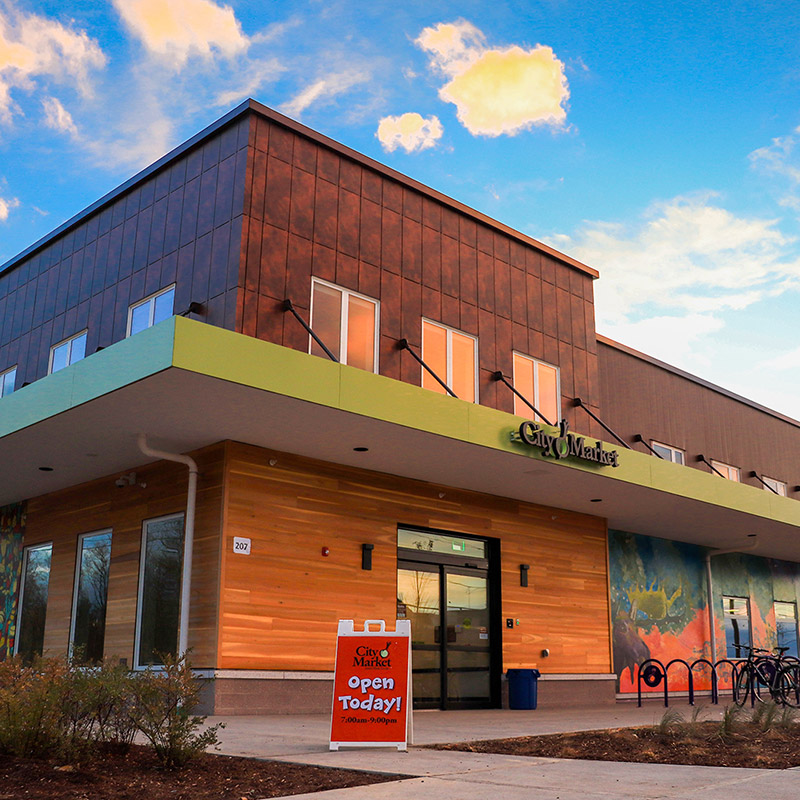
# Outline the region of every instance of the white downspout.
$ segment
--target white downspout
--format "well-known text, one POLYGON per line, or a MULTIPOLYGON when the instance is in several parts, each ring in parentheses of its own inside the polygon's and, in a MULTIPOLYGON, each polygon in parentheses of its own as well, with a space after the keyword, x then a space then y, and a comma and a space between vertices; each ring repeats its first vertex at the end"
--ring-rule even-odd
POLYGON ((733 548, 713 550, 706 553, 705 558, 705 563, 707 587, 707 605, 708 619, 710 634, 710 661, 715 664, 717 651, 716 644, 715 615, 713 601, 713 589, 711 563, 711 558, 716 556, 733 553, 744 552, 752 550, 759 544, 755 535, 750 543, 733 548))
POLYGON ((193 546, 198 470, 197 464, 191 457, 181 454, 155 450, 148 446, 146 434, 140 433, 137 440, 139 448, 143 454, 155 458, 185 464, 189 469, 187 499, 185 521, 185 529, 181 589, 179 634, 178 641, 178 656, 184 656, 188 648, 188 635, 193 546))

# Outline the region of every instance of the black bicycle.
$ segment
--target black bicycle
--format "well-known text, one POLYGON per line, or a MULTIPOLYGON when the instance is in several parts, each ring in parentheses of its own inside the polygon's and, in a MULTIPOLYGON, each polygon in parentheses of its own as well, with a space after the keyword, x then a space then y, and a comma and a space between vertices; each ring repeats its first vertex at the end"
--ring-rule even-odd
POLYGON ((784 655, 789 648, 784 647, 776 648, 777 655, 763 649, 740 645, 739 647, 749 651, 748 657, 738 669, 734 685, 733 699, 737 706, 743 706, 752 695, 754 701, 764 702, 768 698, 780 705, 787 705, 800 708, 800 662, 793 658, 784 655))

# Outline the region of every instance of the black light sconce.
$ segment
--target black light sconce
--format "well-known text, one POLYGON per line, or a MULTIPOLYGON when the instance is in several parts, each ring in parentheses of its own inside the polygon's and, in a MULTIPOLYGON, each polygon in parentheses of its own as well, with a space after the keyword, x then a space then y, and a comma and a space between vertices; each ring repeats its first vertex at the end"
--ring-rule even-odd
POLYGON ((520 564, 520 587, 528 587, 528 572, 530 568, 530 564, 520 564))
POLYGON ((372 571, 372 552, 374 549, 374 544, 363 543, 362 546, 362 570, 372 571))

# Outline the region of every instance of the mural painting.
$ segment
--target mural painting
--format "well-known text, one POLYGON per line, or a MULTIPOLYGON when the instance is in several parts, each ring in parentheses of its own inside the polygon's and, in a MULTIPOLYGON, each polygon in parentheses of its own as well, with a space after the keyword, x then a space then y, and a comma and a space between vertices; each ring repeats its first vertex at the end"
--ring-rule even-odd
MULTIPOLYGON (((699 658, 708 658, 710 653, 704 559, 706 550, 695 545, 610 530, 609 546, 613 649, 619 692, 637 692, 637 665, 647 658, 655 658, 666 664, 673 659, 682 659, 690 663, 699 658)), ((746 631, 742 625, 743 642, 767 649, 777 645, 775 600, 796 605, 800 588, 800 565, 736 553, 714 558, 712 562, 714 590, 716 660, 735 656, 730 623, 723 615, 723 596, 746 600, 746 631)), ((678 664, 670 669, 670 690, 688 690, 686 670, 678 664)), ((695 689, 709 689, 709 673, 701 669, 695 672, 695 689)), ((651 688, 643 686, 644 691, 662 692, 663 686, 651 688)), ((737 652, 745 658, 744 649, 737 652)))
POLYGON ((26 508, 24 503, 0 507, 0 662, 13 652, 16 615, 16 608, 22 564, 22 546, 26 515, 26 508))

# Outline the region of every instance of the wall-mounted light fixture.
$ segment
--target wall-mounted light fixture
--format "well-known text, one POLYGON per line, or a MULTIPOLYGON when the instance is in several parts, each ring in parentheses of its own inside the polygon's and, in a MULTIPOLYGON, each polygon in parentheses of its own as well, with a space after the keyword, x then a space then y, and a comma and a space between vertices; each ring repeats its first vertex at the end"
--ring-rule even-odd
POLYGON ((520 586, 524 587, 528 587, 528 572, 530 568, 530 564, 520 564, 520 586))
POLYGON ((362 570, 372 570, 372 552, 374 549, 374 544, 366 543, 362 543, 362 570))

